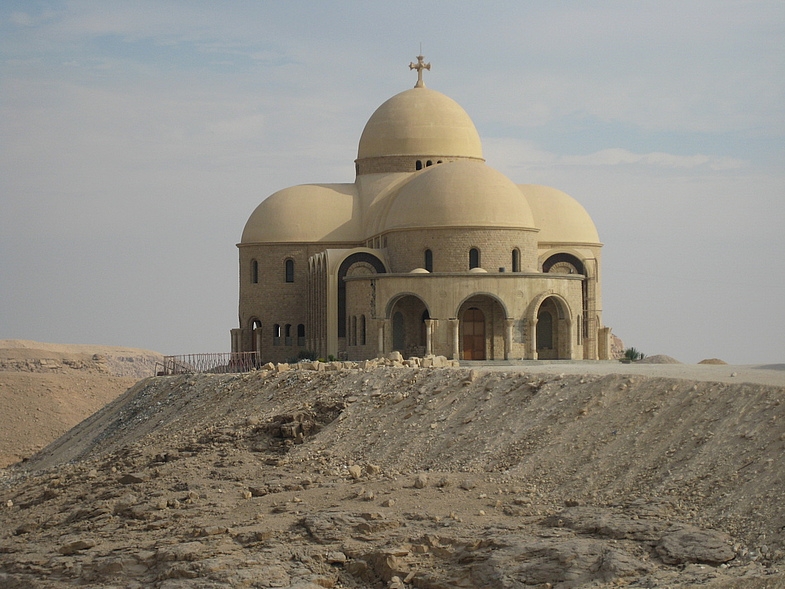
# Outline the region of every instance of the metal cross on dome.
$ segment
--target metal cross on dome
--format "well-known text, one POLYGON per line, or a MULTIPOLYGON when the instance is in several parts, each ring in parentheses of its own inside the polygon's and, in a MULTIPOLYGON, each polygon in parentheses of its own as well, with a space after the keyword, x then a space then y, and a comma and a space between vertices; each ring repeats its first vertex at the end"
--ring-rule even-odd
POLYGON ((415 88, 420 87, 425 87, 423 80, 423 70, 426 69, 430 71, 431 67, 431 63, 424 63, 424 55, 417 55, 417 64, 410 62, 409 66, 411 70, 416 69, 418 73, 418 79, 415 88))

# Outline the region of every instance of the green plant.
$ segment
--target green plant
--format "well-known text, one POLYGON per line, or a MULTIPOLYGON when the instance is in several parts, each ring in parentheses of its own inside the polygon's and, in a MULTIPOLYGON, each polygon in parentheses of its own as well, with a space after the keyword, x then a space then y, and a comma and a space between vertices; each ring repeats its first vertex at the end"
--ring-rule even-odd
POLYGON ((625 349, 623 358, 631 362, 643 359, 646 355, 644 354, 633 347, 628 347, 630 348, 625 349))
POLYGON ((336 361, 336 357, 334 355, 330 354, 329 356, 328 354, 328 361, 332 362, 335 361, 336 361))

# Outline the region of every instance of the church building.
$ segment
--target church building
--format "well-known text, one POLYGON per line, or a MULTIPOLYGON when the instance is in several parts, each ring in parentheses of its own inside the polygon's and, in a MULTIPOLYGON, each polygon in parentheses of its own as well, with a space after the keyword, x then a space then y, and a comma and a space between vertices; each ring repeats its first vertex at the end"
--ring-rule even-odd
POLYGON ((602 325, 600 242, 593 220, 578 202, 560 190, 540 185, 517 184, 485 163, 480 137, 469 115, 451 98, 424 85, 423 71, 431 66, 418 55, 416 86, 385 101, 370 117, 360 137, 353 183, 307 184, 282 189, 263 200, 247 220, 239 247, 239 327, 231 330, 232 352, 258 352, 261 361, 285 362, 307 351, 319 357, 360 360, 399 351, 406 357, 435 354, 461 360, 538 359, 608 359, 610 330, 602 325))

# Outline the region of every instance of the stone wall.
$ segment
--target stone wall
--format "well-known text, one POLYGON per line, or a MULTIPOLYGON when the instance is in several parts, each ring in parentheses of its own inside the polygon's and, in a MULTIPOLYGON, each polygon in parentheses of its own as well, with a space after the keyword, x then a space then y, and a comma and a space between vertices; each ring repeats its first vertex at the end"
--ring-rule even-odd
POLYGON ((466 272, 469 268, 469 250, 476 247, 480 253, 480 266, 490 272, 499 272, 499 268, 505 268, 506 272, 512 272, 512 251, 517 248, 520 253, 521 271, 537 271, 537 253, 536 232, 531 230, 487 228, 447 228, 441 229, 433 228, 390 232, 386 234, 387 249, 392 273, 403 273, 425 266, 424 255, 426 248, 433 252, 433 272, 466 272))

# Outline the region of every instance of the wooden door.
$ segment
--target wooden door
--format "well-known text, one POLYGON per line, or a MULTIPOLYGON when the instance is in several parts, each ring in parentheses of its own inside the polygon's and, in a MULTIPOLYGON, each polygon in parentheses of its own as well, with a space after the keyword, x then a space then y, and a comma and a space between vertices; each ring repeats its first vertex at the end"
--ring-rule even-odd
POLYGON ((479 309, 475 308, 470 308, 464 313, 463 320, 463 359, 468 360, 485 360, 485 321, 483 312, 479 309))

